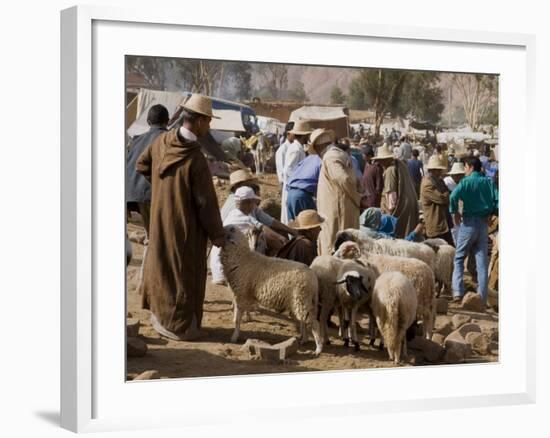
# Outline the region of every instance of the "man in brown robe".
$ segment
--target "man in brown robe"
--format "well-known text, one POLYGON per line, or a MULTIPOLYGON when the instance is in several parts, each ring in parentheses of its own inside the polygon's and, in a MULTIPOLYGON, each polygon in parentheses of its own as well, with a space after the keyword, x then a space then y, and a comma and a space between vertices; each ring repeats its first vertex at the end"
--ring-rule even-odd
POLYGON ((440 238, 445 240, 450 245, 454 246, 454 242, 450 231, 448 218, 449 214, 449 206, 450 202, 449 197, 450 193, 442 178, 442 174, 448 169, 438 155, 433 155, 430 159, 427 165, 428 175, 424 176, 421 183, 420 192, 420 197, 426 229, 426 236, 429 238, 440 238))
POLYGON ((384 189, 382 195, 381 208, 384 213, 389 214, 397 218, 395 234, 395 238, 405 238, 408 234, 414 230, 419 220, 419 211, 416 191, 407 166, 402 160, 395 159, 392 150, 385 144, 377 149, 377 156, 372 159, 379 161, 384 169, 384 189))
POLYGON ((200 95, 192 95, 184 106, 183 126, 161 135, 141 154, 135 169, 150 180, 152 188, 149 246, 144 266, 142 297, 143 308, 150 309, 152 326, 162 335, 175 340, 192 340, 200 335, 207 270, 206 258, 207 238, 216 246, 223 246, 224 234, 217 198, 208 165, 197 139, 208 132, 212 113, 210 99, 200 95))

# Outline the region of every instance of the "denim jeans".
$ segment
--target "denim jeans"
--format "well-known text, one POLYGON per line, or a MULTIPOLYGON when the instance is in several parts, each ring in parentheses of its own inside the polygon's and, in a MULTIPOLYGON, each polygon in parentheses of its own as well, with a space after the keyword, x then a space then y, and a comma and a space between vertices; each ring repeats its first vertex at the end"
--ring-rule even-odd
POLYGON ((457 241, 452 281, 453 297, 462 297, 465 291, 464 282, 464 261, 471 249, 475 257, 477 272, 478 292, 481 296, 483 302, 487 304, 488 270, 488 227, 486 218, 470 217, 464 217, 462 222, 459 227, 457 235, 457 241))
POLYGON ((313 198, 312 194, 304 190, 300 189, 289 188, 287 195, 287 200, 288 220, 294 220, 298 215, 302 211, 308 209, 316 209, 316 204, 313 198))

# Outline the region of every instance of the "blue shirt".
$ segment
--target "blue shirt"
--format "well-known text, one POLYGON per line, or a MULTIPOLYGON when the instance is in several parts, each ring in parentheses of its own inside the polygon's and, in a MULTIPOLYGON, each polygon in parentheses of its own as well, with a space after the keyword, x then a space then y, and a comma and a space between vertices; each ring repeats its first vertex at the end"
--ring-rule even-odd
POLYGON ((357 158, 354 155, 350 154, 351 161, 353 169, 357 178, 360 180, 362 180, 362 174, 359 162, 357 158))
POLYGON ((409 159, 407 162, 408 169, 412 179, 413 179, 414 183, 418 184, 420 183, 422 178, 422 174, 421 170, 423 169, 423 164, 421 160, 417 159, 409 159))
POLYGON ((317 188, 320 172, 322 161, 318 154, 313 154, 300 161, 292 173, 287 184, 287 188, 300 189, 307 191, 315 196, 317 192, 317 188))

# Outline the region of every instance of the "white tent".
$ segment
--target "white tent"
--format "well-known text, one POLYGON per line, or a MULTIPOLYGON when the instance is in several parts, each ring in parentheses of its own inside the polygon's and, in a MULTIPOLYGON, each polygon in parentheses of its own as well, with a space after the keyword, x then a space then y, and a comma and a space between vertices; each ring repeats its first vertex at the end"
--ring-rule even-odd
POLYGON ((291 113, 289 117, 289 121, 295 122, 301 119, 314 120, 331 120, 340 118, 347 117, 344 111, 344 107, 316 106, 302 106, 291 113))
MULTIPOLYGON (((128 136, 131 137, 142 134, 148 130, 147 115, 150 107, 156 104, 161 104, 166 107, 171 117, 176 111, 185 96, 180 92, 169 92, 144 89, 140 89, 138 95, 137 114, 137 118, 130 126, 127 131, 128 136)), ((211 124, 211 129, 214 130, 236 132, 245 132, 240 111, 236 110, 223 110, 213 109, 213 114, 221 119, 212 119, 211 124)))

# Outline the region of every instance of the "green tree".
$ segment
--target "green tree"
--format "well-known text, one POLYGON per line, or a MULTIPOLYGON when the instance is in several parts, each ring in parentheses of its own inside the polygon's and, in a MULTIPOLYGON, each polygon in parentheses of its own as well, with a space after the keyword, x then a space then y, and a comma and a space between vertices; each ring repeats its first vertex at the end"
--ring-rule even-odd
POLYGON ((439 77, 436 73, 426 72, 415 72, 399 70, 379 69, 362 69, 357 77, 352 80, 348 94, 348 104, 351 108, 360 110, 371 109, 375 115, 375 135, 379 137, 380 127, 386 115, 390 115, 394 117, 412 117, 434 123, 438 122, 444 108, 442 93, 438 85, 439 77))
POLYGON ((391 112, 394 116, 401 111, 399 105, 407 75, 407 71, 380 69, 361 69, 358 76, 351 81, 349 93, 349 104, 351 108, 358 109, 372 109, 375 114, 375 136, 380 136, 380 127, 386 114, 391 112))
POLYGON ((332 104, 342 104, 346 101, 346 97, 339 86, 336 85, 332 87, 331 91, 330 100, 332 104))

